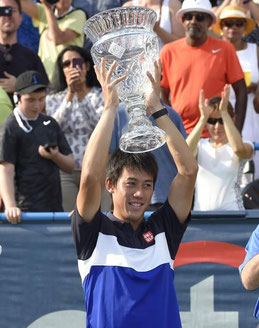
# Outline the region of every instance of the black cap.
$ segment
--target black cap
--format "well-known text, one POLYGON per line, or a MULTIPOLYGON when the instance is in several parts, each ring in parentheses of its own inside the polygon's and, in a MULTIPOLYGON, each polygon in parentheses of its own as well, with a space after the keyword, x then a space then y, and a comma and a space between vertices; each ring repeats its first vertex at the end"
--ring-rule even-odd
POLYGON ((43 77, 39 72, 35 71, 25 71, 25 72, 19 75, 16 80, 15 87, 15 91, 20 94, 28 94, 42 88, 47 88, 47 86, 46 82, 43 77))

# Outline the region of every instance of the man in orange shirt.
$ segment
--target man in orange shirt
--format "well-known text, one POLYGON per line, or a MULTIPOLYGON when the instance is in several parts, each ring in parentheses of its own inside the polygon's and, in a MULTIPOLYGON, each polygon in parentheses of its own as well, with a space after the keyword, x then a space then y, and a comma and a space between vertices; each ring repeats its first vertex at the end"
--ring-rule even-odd
MULTIPOLYGON (((207 35, 209 27, 215 22, 216 18, 212 10, 209 0, 184 0, 182 7, 177 13, 177 18, 181 21, 185 28, 186 32, 186 37, 176 41, 167 44, 162 48, 160 56, 162 63, 162 77, 161 84, 163 96, 163 100, 168 104, 170 104, 169 98, 171 98, 171 105, 182 117, 187 134, 190 133, 198 121, 200 116, 198 104, 200 90, 203 89, 206 99, 214 96, 221 95, 225 84, 231 84, 236 95, 236 102, 235 107, 236 119, 235 123, 241 133, 245 117, 247 100, 247 92, 243 73, 235 50, 233 46, 226 42, 207 35)), ((208 132, 204 131, 202 137, 208 137, 208 132)))

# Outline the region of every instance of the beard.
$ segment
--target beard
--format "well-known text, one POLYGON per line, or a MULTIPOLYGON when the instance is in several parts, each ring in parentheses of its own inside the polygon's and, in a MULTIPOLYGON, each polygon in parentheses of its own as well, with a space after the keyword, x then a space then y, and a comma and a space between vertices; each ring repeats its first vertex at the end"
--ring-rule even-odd
POLYGON ((202 34, 201 30, 200 29, 197 25, 191 24, 193 25, 188 26, 186 30, 186 37, 192 38, 193 39, 200 38, 202 34))

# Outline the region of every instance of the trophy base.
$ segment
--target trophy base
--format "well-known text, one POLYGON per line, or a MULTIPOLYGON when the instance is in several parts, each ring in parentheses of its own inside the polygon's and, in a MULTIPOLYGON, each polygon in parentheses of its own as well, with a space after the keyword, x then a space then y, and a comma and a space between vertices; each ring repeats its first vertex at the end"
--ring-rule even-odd
POLYGON ((122 151, 130 153, 140 153, 152 151, 164 145, 166 141, 166 135, 164 131, 157 127, 152 126, 150 127, 146 127, 146 129, 140 130, 134 130, 126 133, 122 135, 119 146, 122 151))

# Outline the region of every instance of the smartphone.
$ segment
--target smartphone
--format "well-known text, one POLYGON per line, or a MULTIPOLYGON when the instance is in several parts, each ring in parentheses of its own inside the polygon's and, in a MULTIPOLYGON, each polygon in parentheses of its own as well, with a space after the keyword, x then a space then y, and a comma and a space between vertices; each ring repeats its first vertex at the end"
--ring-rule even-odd
POLYGON ((84 63, 83 58, 73 58, 72 61, 72 67, 75 68, 78 66, 81 68, 79 69, 82 69, 83 63, 83 61, 84 63))
POLYGON ((55 148, 57 145, 54 143, 48 143, 43 146, 46 151, 50 152, 50 148, 55 148))
POLYGON ((0 6, 0 16, 11 16, 12 14, 12 7, 8 6, 0 6))

